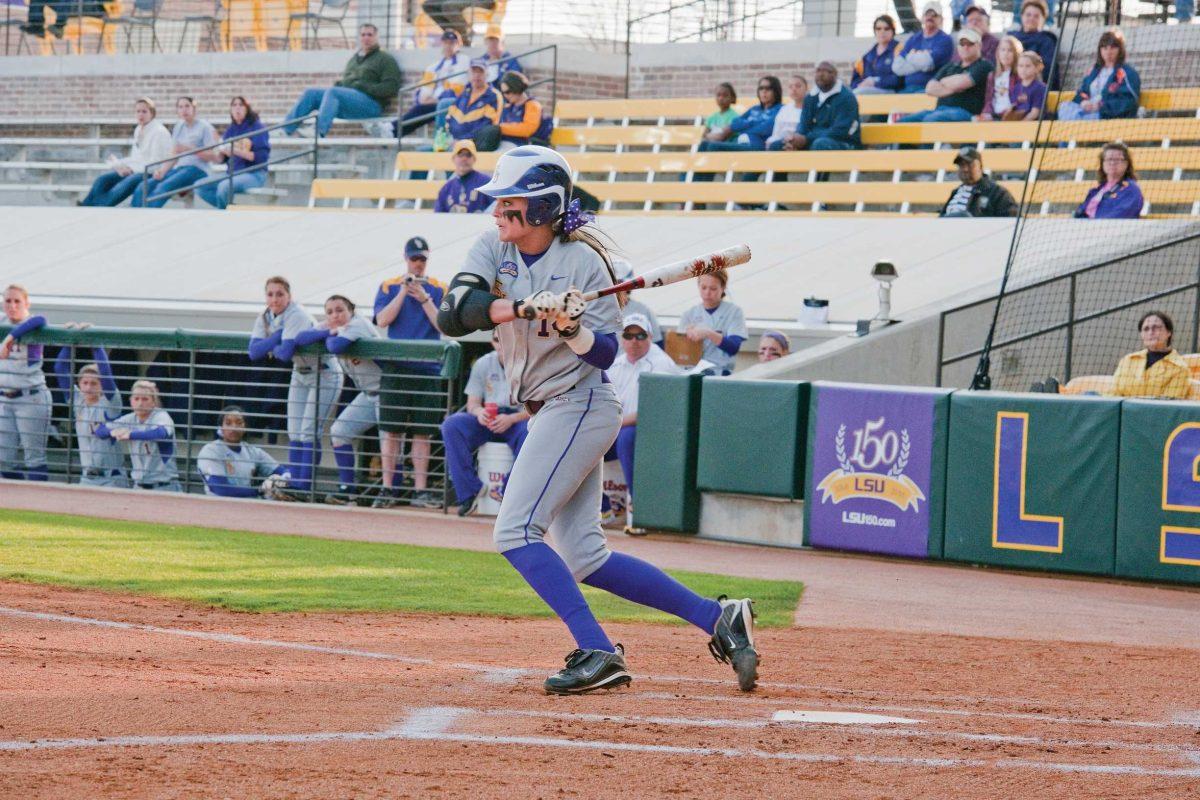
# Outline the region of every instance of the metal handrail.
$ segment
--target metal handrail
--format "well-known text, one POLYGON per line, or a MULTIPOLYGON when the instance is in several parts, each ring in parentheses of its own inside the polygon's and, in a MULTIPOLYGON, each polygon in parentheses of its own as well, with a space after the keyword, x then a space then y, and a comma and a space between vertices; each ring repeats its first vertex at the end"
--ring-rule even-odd
MULTIPOLYGON (((176 161, 182 158, 221 148, 234 142, 250 138, 308 120, 316 121, 318 114, 316 110, 301 117, 279 123, 251 132, 225 139, 215 144, 194 149, 176 154, 171 157, 148 163, 143 168, 143 186, 148 182, 151 168, 176 161)), ((311 154, 313 158, 313 180, 317 180, 318 170, 320 137, 314 134, 312 147, 286 156, 268 160, 265 164, 257 165, 237 171, 227 168, 226 175, 215 181, 206 181, 204 185, 229 180, 231 184, 234 177, 298 158, 302 158, 311 154)), ((149 202, 193 190, 197 184, 193 184, 143 198, 143 208, 149 202)), ((234 197, 231 191, 230 198, 231 205, 234 197)))

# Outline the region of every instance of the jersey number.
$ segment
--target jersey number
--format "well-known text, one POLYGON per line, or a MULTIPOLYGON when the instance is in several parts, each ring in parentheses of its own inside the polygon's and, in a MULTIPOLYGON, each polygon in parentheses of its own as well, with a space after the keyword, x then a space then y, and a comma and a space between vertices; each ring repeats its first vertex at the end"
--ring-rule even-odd
POLYGON ((549 319, 542 319, 537 335, 541 338, 549 338, 551 335, 549 319))

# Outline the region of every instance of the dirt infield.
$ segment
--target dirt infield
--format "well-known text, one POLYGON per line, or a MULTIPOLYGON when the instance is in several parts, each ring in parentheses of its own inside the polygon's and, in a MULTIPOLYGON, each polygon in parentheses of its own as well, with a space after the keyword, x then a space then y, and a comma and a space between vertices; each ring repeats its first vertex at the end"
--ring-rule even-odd
POLYGON ((739 693, 727 667, 712 662, 697 631, 678 627, 614 625, 611 632, 627 645, 636 682, 627 690, 583 698, 546 697, 539 682, 564 653, 564 634, 558 622, 368 614, 247 615, 115 595, 0 583, 0 794, 6 797, 580 797, 613 796, 881 798, 1132 797, 1200 797, 1200 701, 1194 689, 1200 653, 1194 649, 1014 640, 822 627, 762 631, 764 685, 753 696, 739 693), (777 711, 866 712, 903 720, 881 725, 772 722, 777 711))

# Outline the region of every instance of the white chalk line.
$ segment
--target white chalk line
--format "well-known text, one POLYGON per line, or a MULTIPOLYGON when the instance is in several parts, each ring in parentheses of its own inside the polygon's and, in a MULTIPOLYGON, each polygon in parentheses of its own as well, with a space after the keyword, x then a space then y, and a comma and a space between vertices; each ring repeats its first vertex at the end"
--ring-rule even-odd
MULTIPOLYGON (((250 637, 242 635, 183 629, 26 610, 0 606, 0 615, 45 621, 177 636, 218 643, 272 648, 367 659, 473 672, 490 682, 507 683, 525 676, 542 676, 546 671, 530 668, 509 668, 463 662, 443 663, 434 659, 404 656, 383 652, 250 637)), ((841 705, 804 698, 803 702, 827 708, 851 708, 859 710, 1028 720, 1059 724, 1126 727, 1153 729, 1188 728, 1195 727, 1191 721, 1145 721, 1062 717, 1021 712, 1004 712, 904 706, 874 705, 851 702, 841 705)), ((789 698, 747 697, 743 695, 689 695, 682 697, 673 694, 649 692, 641 696, 670 700, 698 700, 745 703, 750 702, 769 702, 775 705, 793 700, 789 698)), ((731 680, 668 675, 649 675, 637 673, 634 679, 639 681, 729 686, 731 680)), ((797 684, 760 682, 759 687, 792 690, 824 690, 828 687, 797 684)))
POLYGON ((0 741, 0 752, 138 747, 168 747, 212 745, 309 744, 396 740, 465 743, 489 746, 523 746, 550 748, 789 761, 811 763, 858 764, 924 768, 1023 769, 1052 772, 1190 778, 1200 777, 1200 767, 1178 768, 1146 767, 1128 764, 1098 765, 1015 759, 994 760, 771 751, 756 749, 697 747, 597 740, 572 740, 548 737, 452 733, 440 729, 473 713, 475 709, 415 709, 407 722, 386 731, 362 731, 273 734, 194 734, 171 736, 132 736, 14 741, 0 741), (454 712, 445 726, 433 719, 449 710, 454 712))

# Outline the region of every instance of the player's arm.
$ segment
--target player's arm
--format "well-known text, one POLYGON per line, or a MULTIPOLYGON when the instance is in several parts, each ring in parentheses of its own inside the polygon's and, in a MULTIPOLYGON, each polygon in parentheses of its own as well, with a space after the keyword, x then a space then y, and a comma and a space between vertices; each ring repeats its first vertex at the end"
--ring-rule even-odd
POLYGON ((482 277, 472 272, 460 272, 452 281, 443 298, 434 322, 441 332, 450 337, 461 337, 476 331, 493 329, 498 325, 520 318, 528 320, 551 318, 556 311, 553 295, 549 292, 540 292, 522 300, 513 301, 493 295, 489 283, 482 277))

